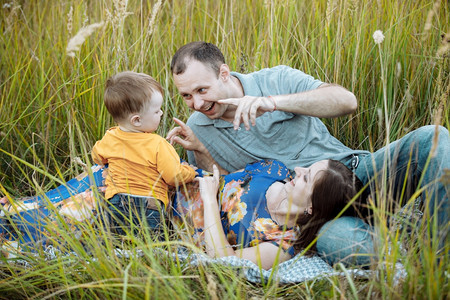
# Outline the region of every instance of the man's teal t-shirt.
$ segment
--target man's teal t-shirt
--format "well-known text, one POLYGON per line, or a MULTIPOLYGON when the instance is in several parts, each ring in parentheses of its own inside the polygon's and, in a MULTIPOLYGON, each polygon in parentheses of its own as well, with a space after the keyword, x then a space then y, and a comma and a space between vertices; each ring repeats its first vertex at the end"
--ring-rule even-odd
MULTIPOLYGON (((225 169, 230 172, 245 168, 248 163, 263 159, 273 159, 283 162, 291 171, 297 166, 309 166, 315 162, 326 159, 334 159, 347 163, 353 154, 365 154, 370 152, 350 149, 330 134, 326 127, 319 118, 278 111, 266 113, 256 119, 256 125, 247 131, 242 123, 238 130, 234 130, 232 123, 219 119, 212 120, 203 114, 195 111, 190 117, 187 124, 209 151, 215 161, 225 169)), ((254 73, 244 74, 234 72, 230 73, 239 79, 243 87, 245 95, 256 96, 265 96, 297 93, 318 88, 323 82, 315 79, 311 76, 290 67, 281 65, 276 67, 263 69, 254 73)), ((188 150, 188 159, 191 164, 196 164, 193 153, 188 150)))

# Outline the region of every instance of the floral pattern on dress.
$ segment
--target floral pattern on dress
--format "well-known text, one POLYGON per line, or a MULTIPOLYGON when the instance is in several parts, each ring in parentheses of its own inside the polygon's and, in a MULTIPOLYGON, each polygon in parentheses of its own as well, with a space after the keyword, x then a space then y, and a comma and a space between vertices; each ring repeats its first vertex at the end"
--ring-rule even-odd
POLYGON ((221 208, 222 212, 227 212, 229 221, 230 221, 230 225, 234 225, 243 219, 243 218, 247 213, 247 204, 240 201, 241 197, 245 190, 241 187, 242 181, 231 181, 224 186, 218 198, 221 199, 221 208))

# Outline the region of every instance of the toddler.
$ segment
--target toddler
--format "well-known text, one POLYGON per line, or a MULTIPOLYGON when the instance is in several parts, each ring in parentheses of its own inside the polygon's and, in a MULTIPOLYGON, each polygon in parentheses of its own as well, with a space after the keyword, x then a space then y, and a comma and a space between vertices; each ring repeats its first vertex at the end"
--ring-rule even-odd
POLYGON ((174 148, 162 137, 154 133, 159 125, 162 113, 163 91, 161 85, 150 76, 142 73, 126 71, 116 74, 107 80, 104 96, 104 104, 118 126, 110 128, 99 142, 98 140, 92 150, 92 157, 95 163, 102 165, 108 165, 108 175, 106 179, 106 190, 105 197, 108 201, 108 219, 112 230, 119 234, 125 234, 124 226, 131 226, 134 233, 142 222, 147 224, 152 233, 157 234, 161 239, 162 226, 166 210, 169 204, 168 191, 168 186, 180 186, 193 180, 196 174, 195 170, 191 167, 180 163, 180 159, 174 148))

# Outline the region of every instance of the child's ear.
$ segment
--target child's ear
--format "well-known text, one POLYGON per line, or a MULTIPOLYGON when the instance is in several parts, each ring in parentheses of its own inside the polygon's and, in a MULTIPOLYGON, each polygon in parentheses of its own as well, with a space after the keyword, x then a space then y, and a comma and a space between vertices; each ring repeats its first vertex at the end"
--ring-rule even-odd
POLYGON ((130 124, 136 127, 140 127, 141 125, 140 115, 136 114, 132 115, 131 114, 130 120, 130 124))

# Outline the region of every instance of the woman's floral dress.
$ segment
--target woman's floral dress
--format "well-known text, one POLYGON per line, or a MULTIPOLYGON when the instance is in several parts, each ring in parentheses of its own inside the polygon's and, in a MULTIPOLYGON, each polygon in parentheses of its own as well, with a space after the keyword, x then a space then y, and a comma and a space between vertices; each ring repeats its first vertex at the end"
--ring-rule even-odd
MULTIPOLYGON (((269 187, 276 181, 282 181, 287 178, 291 178, 291 174, 285 165, 280 162, 271 160, 262 160, 248 165, 243 171, 232 173, 222 177, 219 189, 219 200, 220 214, 224 231, 230 244, 236 248, 245 248, 254 246, 262 242, 270 242, 280 246, 289 254, 294 255, 292 243, 295 239, 295 230, 276 223, 271 217, 267 207, 266 193, 269 187)), ((194 231, 193 235, 196 243, 201 245, 203 225, 203 204, 198 192, 192 189, 190 194, 191 198, 187 197, 185 192, 177 195, 174 205, 179 219, 189 219, 193 223, 194 231)))

